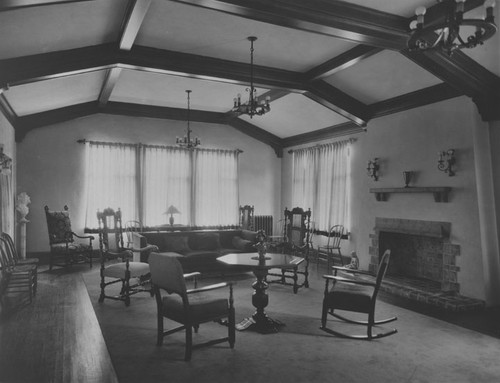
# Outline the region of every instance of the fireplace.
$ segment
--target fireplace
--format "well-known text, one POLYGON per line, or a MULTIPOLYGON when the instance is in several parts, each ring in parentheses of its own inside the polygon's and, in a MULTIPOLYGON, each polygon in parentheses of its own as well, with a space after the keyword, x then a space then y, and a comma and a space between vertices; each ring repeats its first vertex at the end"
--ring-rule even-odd
POLYGON ((460 269, 457 265, 457 259, 460 255, 460 245, 450 243, 451 223, 447 222, 384 218, 376 217, 374 232, 370 235, 371 245, 369 249, 370 258, 369 271, 376 273, 380 258, 386 249, 391 249, 391 259, 382 288, 383 290, 412 299, 454 310, 462 310, 482 307, 484 302, 461 296, 459 283, 460 269))

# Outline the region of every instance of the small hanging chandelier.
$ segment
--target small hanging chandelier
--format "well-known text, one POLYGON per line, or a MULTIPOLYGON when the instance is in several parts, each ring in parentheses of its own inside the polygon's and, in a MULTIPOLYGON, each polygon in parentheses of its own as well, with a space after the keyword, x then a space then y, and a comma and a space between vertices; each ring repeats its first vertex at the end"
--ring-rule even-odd
POLYGON ((186 90, 187 96, 187 133, 184 137, 180 138, 181 137, 176 137, 176 144, 184 148, 191 149, 196 147, 201 144, 201 143, 198 137, 192 138, 191 137, 192 130, 190 128, 190 96, 191 90, 186 90))
POLYGON ((270 111, 270 97, 268 96, 263 100, 259 102, 258 98, 256 94, 257 90, 255 88, 253 84, 253 54, 254 50, 253 43, 258 39, 254 35, 247 38, 251 43, 251 47, 250 54, 251 52, 250 73, 250 88, 246 88, 246 91, 249 92, 249 99, 247 103, 241 103, 241 94, 237 94, 237 97, 233 99, 234 105, 231 111, 237 114, 247 114, 251 118, 255 115, 262 115, 270 111))
POLYGON ((493 10, 495 4, 495 0, 484 0, 484 6, 486 11, 486 15, 484 19, 463 19, 465 0, 437 0, 442 3, 449 9, 444 21, 436 23, 432 23, 424 28, 424 16, 426 12, 426 8, 421 6, 416 9, 415 13, 417 18, 410 23, 410 27, 413 31, 408 43, 409 51, 423 51, 438 48, 450 55, 456 50, 466 48, 473 48, 482 44, 496 33, 497 27, 494 21, 493 10), (460 26, 475 27, 475 32, 464 39, 460 34, 460 26))

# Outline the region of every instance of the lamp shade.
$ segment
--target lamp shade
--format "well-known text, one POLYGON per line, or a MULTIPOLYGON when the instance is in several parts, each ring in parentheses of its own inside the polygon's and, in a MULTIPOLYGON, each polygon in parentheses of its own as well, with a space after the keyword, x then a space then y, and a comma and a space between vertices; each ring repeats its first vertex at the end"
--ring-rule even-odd
POLYGON ((175 206, 171 205, 170 205, 167 210, 164 214, 171 214, 169 215, 176 214, 181 214, 181 213, 175 206))

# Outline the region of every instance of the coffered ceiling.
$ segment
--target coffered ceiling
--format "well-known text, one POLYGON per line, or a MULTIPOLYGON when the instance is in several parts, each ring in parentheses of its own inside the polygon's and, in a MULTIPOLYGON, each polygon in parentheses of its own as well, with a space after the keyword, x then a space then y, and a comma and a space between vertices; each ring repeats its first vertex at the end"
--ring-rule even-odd
MULTIPOLYGON (((0 109, 14 126, 18 143, 33 129, 95 113, 106 113, 172 119, 187 119, 185 90, 191 89, 191 120, 226 124, 272 146, 278 155, 288 146, 369 128, 370 119, 463 95, 472 98, 484 120, 500 119, 498 104, 500 93, 500 39, 498 33, 482 46, 448 56, 436 51, 421 53, 408 51, 409 24, 418 5, 427 6, 426 22, 444 18, 443 6, 432 0, 364 0, 346 1, 320 0, 66 0, 4 0, 0 4, 0 109), (241 93, 245 101, 250 74, 250 45, 247 36, 256 36, 254 56, 255 67, 254 74, 259 97, 271 95, 271 111, 263 116, 239 116, 230 112, 235 95, 241 93)), ((475 17, 482 12, 483 0, 468 0, 465 4, 468 16, 475 17)))

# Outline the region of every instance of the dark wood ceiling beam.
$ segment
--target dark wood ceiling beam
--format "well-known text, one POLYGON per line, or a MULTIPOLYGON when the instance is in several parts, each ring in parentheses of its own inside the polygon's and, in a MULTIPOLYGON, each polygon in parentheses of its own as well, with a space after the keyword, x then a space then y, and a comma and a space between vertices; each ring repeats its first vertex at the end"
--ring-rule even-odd
POLYGON ((63 122, 74 119, 79 117, 83 117, 94 114, 99 112, 99 108, 97 100, 92 102, 89 102, 43 112, 20 117, 18 119, 15 129, 15 138, 16 142, 21 142, 29 131, 45 126, 63 122))
MULTIPOLYGON (((248 85, 250 72, 250 64, 241 63, 195 55, 162 50, 145 47, 135 46, 129 51, 120 51, 113 43, 101 45, 10 59, 0 60, 0 87, 7 85, 17 85, 92 71, 106 69, 117 66, 151 72, 173 74, 181 76, 248 85)), ((305 91, 300 73, 261 66, 254 66, 254 80, 256 86, 271 88, 278 88, 296 92, 301 92, 305 91)))
MULTIPOLYGON (((156 106, 140 104, 117 102, 109 102, 105 107, 100 108, 99 112, 106 114, 125 115, 137 117, 143 117, 181 121, 188 121, 187 109, 183 108, 177 108, 156 106)), ((225 113, 190 109, 189 118, 191 122, 198 122, 224 124, 226 119, 225 113)))
POLYGON ((500 119, 500 114, 498 105, 491 101, 500 99, 500 78, 476 62, 460 51, 453 53, 451 57, 440 51, 434 50, 423 52, 414 52, 402 51, 401 53, 434 75, 455 88, 460 92, 469 97, 474 101, 483 120, 487 121, 500 119))
MULTIPOLYGON (((105 106, 101 106, 96 102, 89 102, 40 113, 30 115, 17 118, 15 133, 16 142, 21 142, 27 133, 33 129, 57 123, 68 121, 77 118, 99 113, 107 114, 164 119, 182 121, 187 121, 187 110, 183 108, 175 108, 117 102, 108 102, 105 106)), ((230 118, 224 113, 199 110, 190 110, 189 119, 193 122, 211 123, 229 125, 247 135, 273 147, 278 154, 280 148, 282 149, 280 138, 252 124, 237 118, 230 118)), ((2 95, 0 95, 1 102, 2 95)))
MULTIPOLYGON (((132 67, 143 70, 149 68, 155 71, 163 71, 181 76, 248 85, 250 74, 250 64, 190 54, 157 49, 143 46, 134 46, 130 52, 120 52, 118 60, 132 67)), ((268 67, 254 65, 254 85, 262 87, 286 89, 293 92, 304 92, 301 73, 268 67)))
POLYGON ((463 93, 446 83, 442 83, 402 95, 389 99, 369 105, 369 107, 372 113, 372 118, 376 118, 408 110, 442 101, 461 96, 463 96, 463 93))
MULTIPOLYGON (((438 3, 426 9, 426 12, 424 16, 424 26, 429 26, 436 25, 445 21, 449 14, 449 5, 445 2, 438 2, 438 3)), ((464 4, 464 13, 481 6, 484 4, 484 0, 467 0, 464 4)), ((416 19, 416 16, 412 16, 412 17, 408 19, 408 27, 412 20, 416 19)))
POLYGON ((282 158, 283 154, 283 147, 281 138, 242 119, 234 117, 235 118, 227 118, 226 123, 235 129, 251 137, 272 147, 274 150, 278 158, 282 158))
POLYGON ((370 111, 367 105, 366 105, 327 83, 321 80, 316 80, 318 81, 311 82, 308 87, 309 91, 303 94, 305 96, 311 99, 345 117, 360 126, 365 126, 370 117, 370 111))
POLYGON ((276 0, 272 1, 264 0, 170 0, 175 2, 187 4, 267 23, 334 37, 387 49, 400 50, 405 48, 408 37, 407 32, 408 26, 406 18, 382 12, 346 2, 340 1, 308 0, 276 0))
POLYGON ((143 22, 145 16, 151 4, 151 0, 130 0, 129 4, 123 25, 122 30, 119 46, 121 50, 130 50, 134 43, 141 26, 143 22))
POLYGON ((0 86, 9 85, 17 85, 78 74, 93 71, 107 69, 115 66, 117 61, 117 49, 115 44, 102 44, 104 45, 93 46, 62 51, 46 53, 9 59, 0 60, 0 86))
POLYGON ((116 67, 108 70, 105 80, 104 80, 98 100, 100 106, 104 106, 109 100, 111 96, 112 92, 115 87, 117 83, 122 70, 121 68, 116 67))
POLYGON ((382 51, 382 49, 365 45, 359 45, 351 49, 304 73, 304 81, 312 81, 322 79, 330 76, 339 71, 347 68, 358 63, 363 60, 382 51))
POLYGON ((93 1, 91 0, 2 0, 0 3, 0 11, 7 11, 19 8, 31 7, 36 6, 41 6, 54 5, 68 3, 75 3, 87 1, 93 1))
POLYGON ((3 93, 3 90, 0 90, 0 111, 14 128, 16 127, 17 123, 18 117, 3 93))

